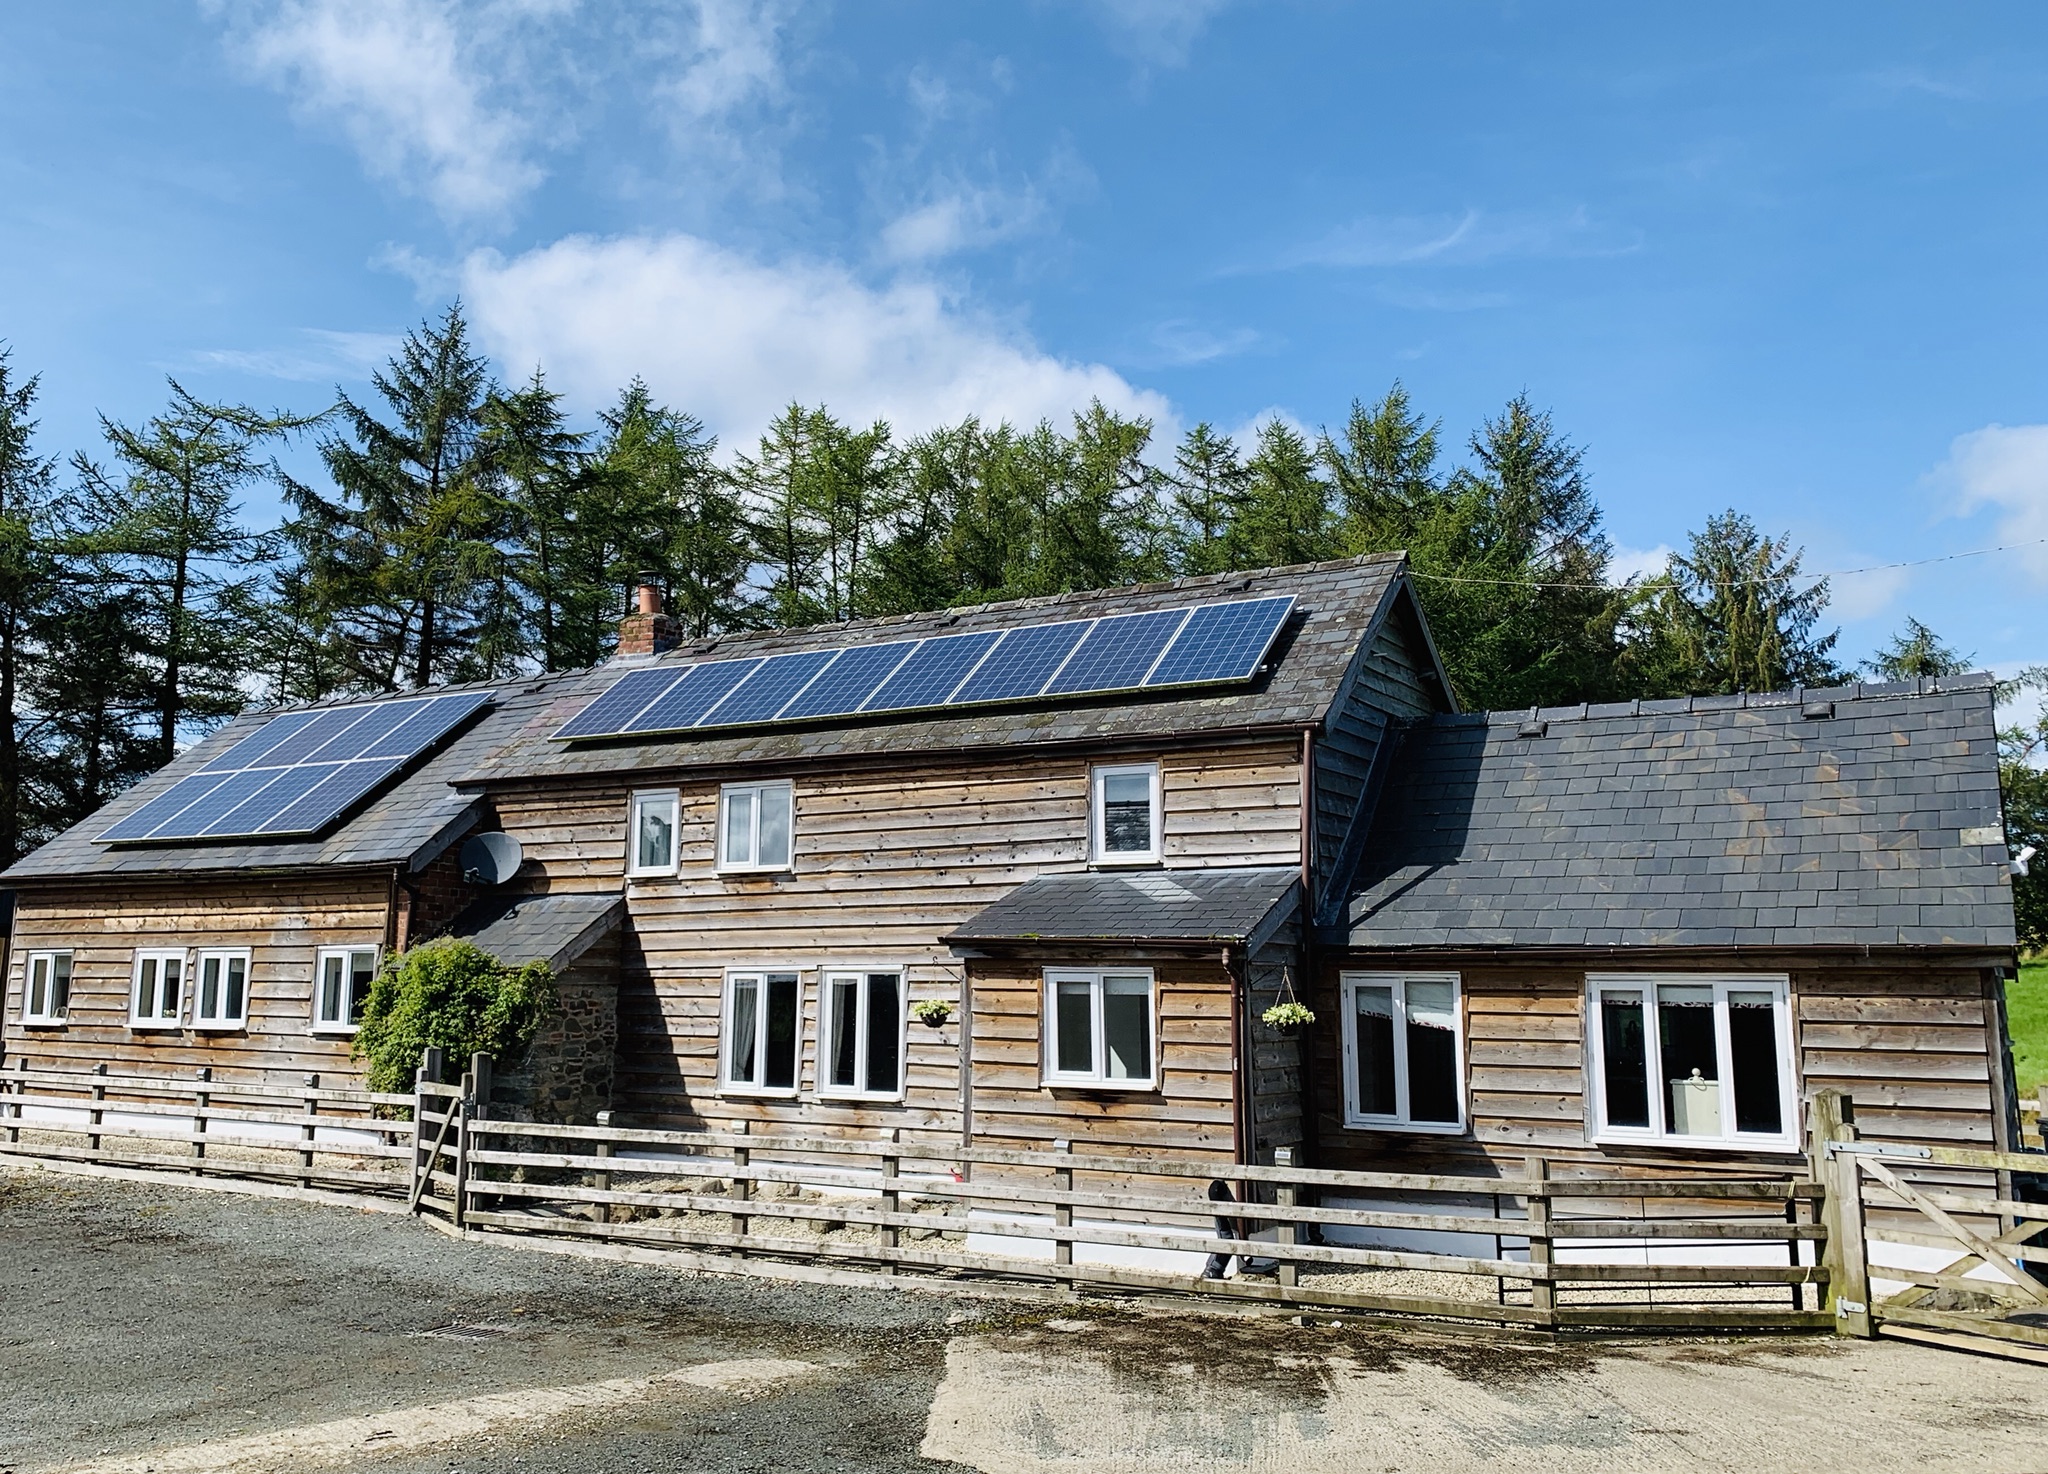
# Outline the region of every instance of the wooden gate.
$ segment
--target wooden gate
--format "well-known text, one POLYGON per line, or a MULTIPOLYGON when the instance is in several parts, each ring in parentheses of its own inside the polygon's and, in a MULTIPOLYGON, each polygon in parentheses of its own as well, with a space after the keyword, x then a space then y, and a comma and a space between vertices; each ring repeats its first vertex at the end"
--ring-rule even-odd
POLYGON ((429 1212, 459 1226, 463 1223, 472 1123, 479 1114, 478 1100, 488 1100, 491 1086, 491 1061, 487 1054, 472 1055, 471 1068, 454 1087, 440 1082, 444 1056, 439 1048, 428 1048, 417 1074, 413 1102, 413 1142, 408 1206, 414 1213, 429 1212))

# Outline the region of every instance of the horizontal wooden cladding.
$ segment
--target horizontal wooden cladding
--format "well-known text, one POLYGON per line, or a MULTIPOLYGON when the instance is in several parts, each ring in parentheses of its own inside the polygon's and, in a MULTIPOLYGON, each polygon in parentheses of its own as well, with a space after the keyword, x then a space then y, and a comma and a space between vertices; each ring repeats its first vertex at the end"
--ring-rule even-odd
POLYGON ((350 1038, 311 1032, 316 953, 325 946, 383 946, 390 917, 390 880, 374 873, 301 873, 266 878, 129 884, 111 895, 106 887, 37 887, 18 894, 6 984, 6 1052, 70 1070, 101 1063, 150 1071, 214 1069, 225 1078, 252 1079, 317 1073, 332 1084, 360 1076, 362 1066, 349 1058, 350 1038), (250 954, 248 1025, 235 1030, 131 1029, 129 995, 137 949, 246 948, 250 954), (19 1023, 26 954, 43 950, 68 950, 73 955, 70 1015, 63 1027, 25 1026, 19 1023))

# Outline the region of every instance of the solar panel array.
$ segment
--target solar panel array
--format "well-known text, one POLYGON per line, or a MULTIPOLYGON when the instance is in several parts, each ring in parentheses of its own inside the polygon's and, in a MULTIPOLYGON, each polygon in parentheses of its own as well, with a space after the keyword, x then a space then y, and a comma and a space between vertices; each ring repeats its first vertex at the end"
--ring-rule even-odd
POLYGON ((275 718, 101 834, 100 842, 295 836, 317 832, 404 767, 492 698, 492 692, 462 692, 288 713, 275 718))
POLYGON ((1044 697, 1162 689, 1248 680, 1256 673, 1293 606, 1289 595, 776 655, 663 666, 635 671, 620 678, 554 734, 559 740, 649 734, 1006 702, 1044 697))

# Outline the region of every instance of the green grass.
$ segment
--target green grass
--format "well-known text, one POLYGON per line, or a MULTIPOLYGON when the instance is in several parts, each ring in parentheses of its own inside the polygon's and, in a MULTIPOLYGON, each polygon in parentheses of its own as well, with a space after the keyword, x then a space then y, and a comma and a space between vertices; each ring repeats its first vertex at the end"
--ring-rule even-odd
POLYGON ((2048 1081, 2048 961, 2022 963, 2018 977, 2007 985, 2007 1008, 2018 1093, 2024 1098, 2033 1096, 2039 1087, 2048 1081))

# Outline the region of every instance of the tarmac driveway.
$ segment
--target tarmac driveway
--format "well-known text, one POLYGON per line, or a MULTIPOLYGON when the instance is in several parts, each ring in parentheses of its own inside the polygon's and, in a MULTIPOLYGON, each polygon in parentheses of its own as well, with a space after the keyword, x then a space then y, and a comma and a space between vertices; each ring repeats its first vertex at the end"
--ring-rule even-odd
POLYGON ((149 1474, 334 1469, 427 1474, 551 1471, 963 1469, 1148 1474, 1153 1470, 1454 1471, 1963 1469, 2048 1471, 2048 1370, 1894 1343, 1725 1342, 1536 1347, 1354 1328, 1040 1307, 895 1291, 799 1287, 458 1243, 401 1217, 175 1188, 0 1169, 0 1470, 149 1474))

